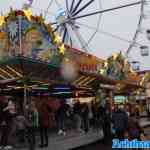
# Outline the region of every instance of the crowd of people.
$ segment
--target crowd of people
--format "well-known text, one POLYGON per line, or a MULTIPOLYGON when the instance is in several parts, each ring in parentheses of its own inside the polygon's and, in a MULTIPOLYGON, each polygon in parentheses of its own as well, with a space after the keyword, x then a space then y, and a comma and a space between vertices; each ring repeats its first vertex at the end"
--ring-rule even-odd
POLYGON ((141 128, 139 120, 140 116, 139 111, 136 106, 134 110, 133 108, 132 111, 126 111, 124 107, 121 106, 121 107, 116 106, 113 111, 111 119, 112 123, 112 130, 114 134, 114 137, 119 139, 121 140, 125 139, 134 140, 132 139, 144 140, 145 138, 144 131, 142 127, 141 128))
POLYGON ((16 143, 20 143, 23 147, 27 138, 27 142, 30 143, 31 148, 32 150, 35 144, 36 144, 36 140, 35 135, 36 137, 36 132, 39 128, 41 140, 41 147, 47 147, 48 145, 48 136, 47 132, 48 126, 48 117, 44 119, 46 120, 45 123, 42 119, 47 116, 48 116, 46 110, 44 103, 43 102, 40 110, 37 109, 36 104, 34 101, 31 101, 30 105, 26 106, 25 111, 23 110, 19 107, 17 107, 16 102, 12 97, 2 96, 0 98, 0 149, 11 149, 16 143), (47 124, 46 122, 47 120, 47 124))
POLYGON ((31 99, 31 100, 30 104, 29 104, 22 109, 18 106, 16 102, 12 97, 2 96, 0 98, 0 148, 7 149, 12 148, 12 145, 16 147, 16 143, 20 143, 21 146, 25 146, 27 142, 30 142, 31 149, 40 142, 39 147, 43 148, 44 147, 48 147, 49 132, 50 124, 50 114, 53 113, 55 119, 57 131, 58 133, 56 134, 65 136, 70 127, 68 126, 67 125, 67 120, 71 120, 73 129, 74 129, 78 132, 87 133, 89 130, 91 125, 96 127, 96 119, 97 115, 94 103, 93 102, 90 106, 86 103, 82 103, 78 100, 71 106, 65 102, 67 101, 63 99, 60 100, 60 104, 58 108, 54 111, 47 103, 45 100, 41 100, 40 104, 36 104, 38 103, 34 100, 31 99), (39 136, 41 140, 37 142, 36 137, 39 136))
POLYGON ((139 139, 144 138, 144 133, 138 122, 138 114, 135 110, 131 112, 127 111, 123 108, 116 106, 112 112, 109 110, 107 106, 103 106, 99 105, 93 101, 89 104, 85 103, 81 103, 78 99, 71 107, 64 99, 60 100, 60 104, 58 108, 54 111, 44 100, 40 102, 40 105, 37 105, 36 101, 31 100, 30 105, 26 106, 24 111, 16 106, 15 101, 10 98, 4 97, 6 96, 1 96, 0 101, 0 148, 9 149, 17 143, 21 143, 23 147, 26 142, 30 142, 31 150, 36 144, 40 142, 39 148, 48 147, 49 141, 50 114, 53 112, 57 128, 58 135, 66 135, 69 129, 66 123, 68 119, 72 121, 73 129, 79 132, 86 133, 92 128, 97 130, 102 129, 104 134, 104 142, 109 142, 113 135, 116 138, 122 139, 126 138, 131 139, 135 139, 133 138, 139 139), (37 142, 36 136, 40 136, 40 141, 37 142))

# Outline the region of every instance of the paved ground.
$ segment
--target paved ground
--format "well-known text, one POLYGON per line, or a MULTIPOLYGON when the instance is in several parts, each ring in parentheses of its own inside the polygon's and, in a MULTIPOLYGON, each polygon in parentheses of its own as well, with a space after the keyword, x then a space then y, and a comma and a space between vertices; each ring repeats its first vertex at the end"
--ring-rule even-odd
MULTIPOLYGON (((101 129, 99 130, 92 130, 92 129, 87 133, 78 132, 75 130, 69 130, 66 135, 66 136, 61 135, 59 136, 55 133, 51 133, 49 137, 49 147, 45 148, 44 148, 41 149, 43 150, 68 150, 72 148, 77 147, 84 145, 86 145, 88 143, 92 143, 99 140, 103 138, 103 133, 101 129)), ((26 145, 27 146, 18 145, 20 146, 14 149, 17 150, 26 150, 29 148, 24 148, 28 146, 26 145)), ((38 146, 39 141, 40 143, 39 137, 38 135, 36 139, 37 143, 36 146, 36 150, 41 150, 38 146)))
POLYGON ((110 142, 106 144, 105 144, 101 141, 99 142, 98 142, 94 144, 83 147, 82 147, 75 149, 72 150, 111 150, 112 149, 111 146, 111 142, 110 142))
MULTIPOLYGON (((112 149, 111 146, 111 142, 107 144, 103 144, 102 142, 97 142, 97 143, 83 147, 81 147, 73 150, 101 150, 99 149, 106 150, 111 150, 112 149)), ((149 140, 150 140, 150 127, 146 127, 144 130, 147 135, 146 139, 149 140)))
MULTIPOLYGON (((52 134, 50 135, 49 144, 52 145, 47 148, 43 148, 42 150, 57 150, 58 148, 55 147, 59 147, 59 149, 60 150, 65 150, 61 148, 64 146, 62 145, 75 145, 77 143, 81 144, 81 142, 86 142, 84 143, 88 142, 85 140, 90 140, 90 138, 93 139, 93 138, 97 138, 97 131, 95 134, 91 133, 87 134, 83 134, 79 135, 80 134, 75 132, 72 132, 68 133, 66 137, 62 136, 59 136, 55 134, 53 136, 52 134), (54 146, 54 147, 52 146, 53 144, 54 146)), ((86 146, 84 146, 73 150, 101 150, 99 149, 106 150, 111 150, 111 141, 106 144, 105 144, 101 141, 97 142, 97 143, 86 146)), ((148 120, 146 118, 142 118, 141 120, 140 118, 141 125, 146 126, 149 124, 150 125, 150 121, 146 121, 148 120)), ((147 139, 149 139, 150 141, 150 126, 146 128, 145 127, 145 132, 147 135, 147 139)), ((23 148, 22 150, 27 150, 27 148, 23 148)), ((41 150, 40 148, 36 148, 36 150, 41 150)), ((99 133, 98 135, 100 135, 99 133)))

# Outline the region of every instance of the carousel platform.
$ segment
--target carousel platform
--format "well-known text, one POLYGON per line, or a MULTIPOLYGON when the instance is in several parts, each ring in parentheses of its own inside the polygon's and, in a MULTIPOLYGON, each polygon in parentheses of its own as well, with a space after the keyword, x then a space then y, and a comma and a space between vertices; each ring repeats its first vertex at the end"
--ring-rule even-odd
MULTIPOLYGON (((81 133, 74 131, 76 130, 71 130, 67 131, 65 136, 63 135, 58 135, 55 133, 51 133, 49 136, 49 147, 45 148, 43 148, 41 149, 48 150, 71 150, 71 149, 86 145, 96 142, 102 139, 103 137, 103 131, 101 129, 97 130, 95 130, 91 129, 88 133, 83 133, 79 132, 81 133)), ((41 148, 38 147, 39 141, 39 136, 37 136, 37 141, 36 150, 40 150, 41 148)), ((26 150, 29 148, 15 148, 15 150, 26 150)))

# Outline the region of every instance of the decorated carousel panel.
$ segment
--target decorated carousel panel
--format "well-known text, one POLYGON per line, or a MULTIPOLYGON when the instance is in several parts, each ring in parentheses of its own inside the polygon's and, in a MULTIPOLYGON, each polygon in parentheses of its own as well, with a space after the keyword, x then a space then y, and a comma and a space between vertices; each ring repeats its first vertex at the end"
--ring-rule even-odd
POLYGON ((6 76, 5 71, 6 69, 12 72, 10 74, 14 74, 15 78, 18 74, 31 76, 36 78, 40 78, 45 79, 48 74, 50 70, 48 69, 55 69, 55 72, 57 72, 56 69, 60 64, 64 54, 64 46, 60 41, 60 40, 59 36, 55 33, 53 31, 50 24, 45 24, 43 19, 42 16, 32 16, 32 12, 29 10, 10 10, 10 13, 6 16, 1 16, 0 19, 0 61, 1 69, 0 69, 2 76, 0 77, 5 78, 6 76))

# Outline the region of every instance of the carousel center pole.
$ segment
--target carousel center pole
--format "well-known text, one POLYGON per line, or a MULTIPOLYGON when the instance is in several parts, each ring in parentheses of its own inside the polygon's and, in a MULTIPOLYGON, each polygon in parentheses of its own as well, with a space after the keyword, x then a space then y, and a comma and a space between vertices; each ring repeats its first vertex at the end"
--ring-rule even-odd
POLYGON ((26 110, 28 109, 27 106, 27 87, 25 83, 24 85, 24 105, 23 103, 24 113, 26 116, 27 112, 26 110))
POLYGON ((22 16, 20 14, 19 19, 19 55, 23 54, 22 53, 22 35, 21 31, 22 27, 22 16))
MULTIPOLYGON (((19 15, 19 52, 17 52, 19 55, 20 57, 22 53, 22 17, 23 16, 19 15)), ((27 86, 24 80, 23 90, 24 88, 24 96, 23 107, 24 111, 23 109, 25 115, 27 115, 27 108, 28 110, 27 105, 28 107, 27 102, 28 104, 27 99, 27 86)), ((24 77, 25 79, 25 76, 24 77)))

